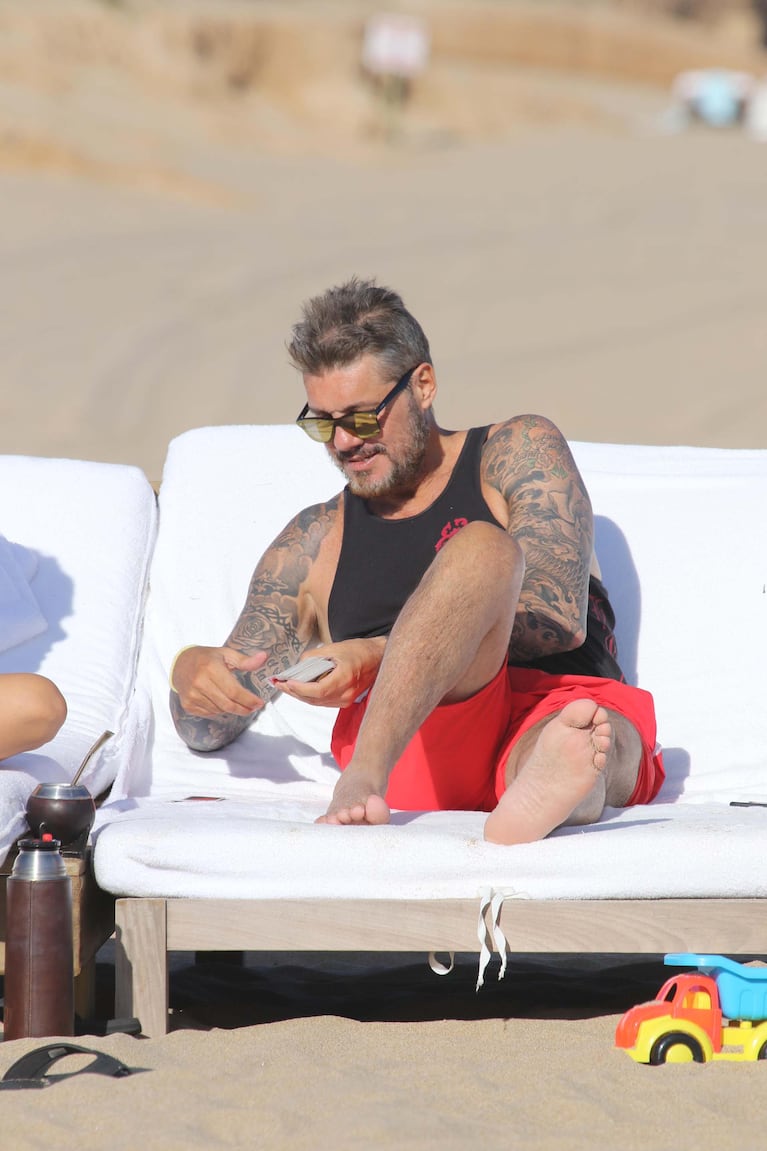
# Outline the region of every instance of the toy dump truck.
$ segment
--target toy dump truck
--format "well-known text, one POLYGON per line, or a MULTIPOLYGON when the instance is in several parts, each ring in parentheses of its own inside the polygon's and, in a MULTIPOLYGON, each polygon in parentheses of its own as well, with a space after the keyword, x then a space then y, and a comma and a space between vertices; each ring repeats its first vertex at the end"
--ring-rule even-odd
POLYGON ((667 980, 654 1000, 631 1008, 621 1019, 616 1030, 616 1046, 625 1049, 635 1061, 654 1065, 670 1062, 707 1062, 713 1060, 747 1061, 767 1058, 767 967, 746 966, 722 956, 675 952, 664 957, 666 965, 695 967, 698 971, 678 974, 667 980))

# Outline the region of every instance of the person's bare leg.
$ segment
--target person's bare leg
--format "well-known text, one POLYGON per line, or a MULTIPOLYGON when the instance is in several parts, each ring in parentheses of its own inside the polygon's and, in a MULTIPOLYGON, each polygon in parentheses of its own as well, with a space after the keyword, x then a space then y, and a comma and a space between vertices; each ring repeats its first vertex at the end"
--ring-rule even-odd
POLYGON ((0 676, 0 760, 41 746, 54 737, 64 722, 67 712, 66 703, 60 691, 52 681, 38 674, 28 673, 9 673, 0 676))
POLYGON ((330 808, 320 822, 351 824, 388 822, 390 812, 384 798, 390 772, 419 726, 439 703, 468 699, 492 680, 507 657, 508 645, 524 573, 524 557, 517 543, 501 529, 477 521, 466 526, 442 548, 400 614, 389 637, 383 659, 358 736, 353 758, 337 782, 330 808))
POLYGON ((624 806, 635 787, 641 754, 641 740, 633 725, 622 716, 588 699, 572 701, 560 712, 547 717, 524 734, 512 747, 506 767, 507 789, 485 823, 485 838, 492 842, 507 844, 527 843, 542 839, 558 826, 594 823, 599 819, 606 804, 624 806))

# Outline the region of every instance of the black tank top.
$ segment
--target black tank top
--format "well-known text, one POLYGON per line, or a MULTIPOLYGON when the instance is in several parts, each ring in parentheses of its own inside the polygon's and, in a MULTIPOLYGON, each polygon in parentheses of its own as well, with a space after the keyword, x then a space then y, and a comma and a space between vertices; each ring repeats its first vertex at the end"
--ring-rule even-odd
MULTIPOLYGON (((365 500, 344 489, 344 521, 341 551, 328 606, 329 628, 333 641, 388 635, 406 599, 412 594, 440 548, 468 522, 481 521, 501 526, 486 503, 481 488, 481 458, 488 427, 470 429, 447 486, 426 510, 406 519, 383 519, 369 512, 365 500)), ((592 675, 624 680, 617 662, 613 611, 600 580, 590 578, 587 639, 577 650, 522 664, 510 660, 516 666, 536 668, 555 674, 592 675)))

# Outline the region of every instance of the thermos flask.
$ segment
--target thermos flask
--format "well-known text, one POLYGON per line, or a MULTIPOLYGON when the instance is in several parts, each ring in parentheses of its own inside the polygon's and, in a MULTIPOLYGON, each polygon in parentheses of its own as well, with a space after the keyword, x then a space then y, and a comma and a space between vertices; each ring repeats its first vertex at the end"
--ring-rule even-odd
POLYGON ((4 991, 4 1040, 26 1037, 68 1036, 74 1035, 74 991, 71 881, 60 853, 60 842, 45 834, 41 839, 24 839, 19 842, 19 853, 7 882, 6 905, 6 949, 4 991))

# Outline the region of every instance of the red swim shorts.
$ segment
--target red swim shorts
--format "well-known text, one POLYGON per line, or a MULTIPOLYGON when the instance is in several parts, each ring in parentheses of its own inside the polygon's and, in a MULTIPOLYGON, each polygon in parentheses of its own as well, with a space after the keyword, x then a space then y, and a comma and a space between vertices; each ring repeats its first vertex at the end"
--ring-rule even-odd
MULTIPOLYGON (((652 696, 646 691, 610 679, 568 675, 558 676, 532 670, 503 667, 492 681, 468 700, 437 706, 415 735, 391 772, 386 798, 390 806, 402 810, 493 810, 505 788, 505 766, 511 748, 521 735, 540 720, 579 698, 589 698, 629 719, 642 739, 642 753, 637 782, 626 806, 648 803, 657 795, 665 778, 661 752, 656 747, 656 722, 652 696)), ((339 712, 332 735, 332 752, 341 770, 349 764, 369 696, 339 712)))

